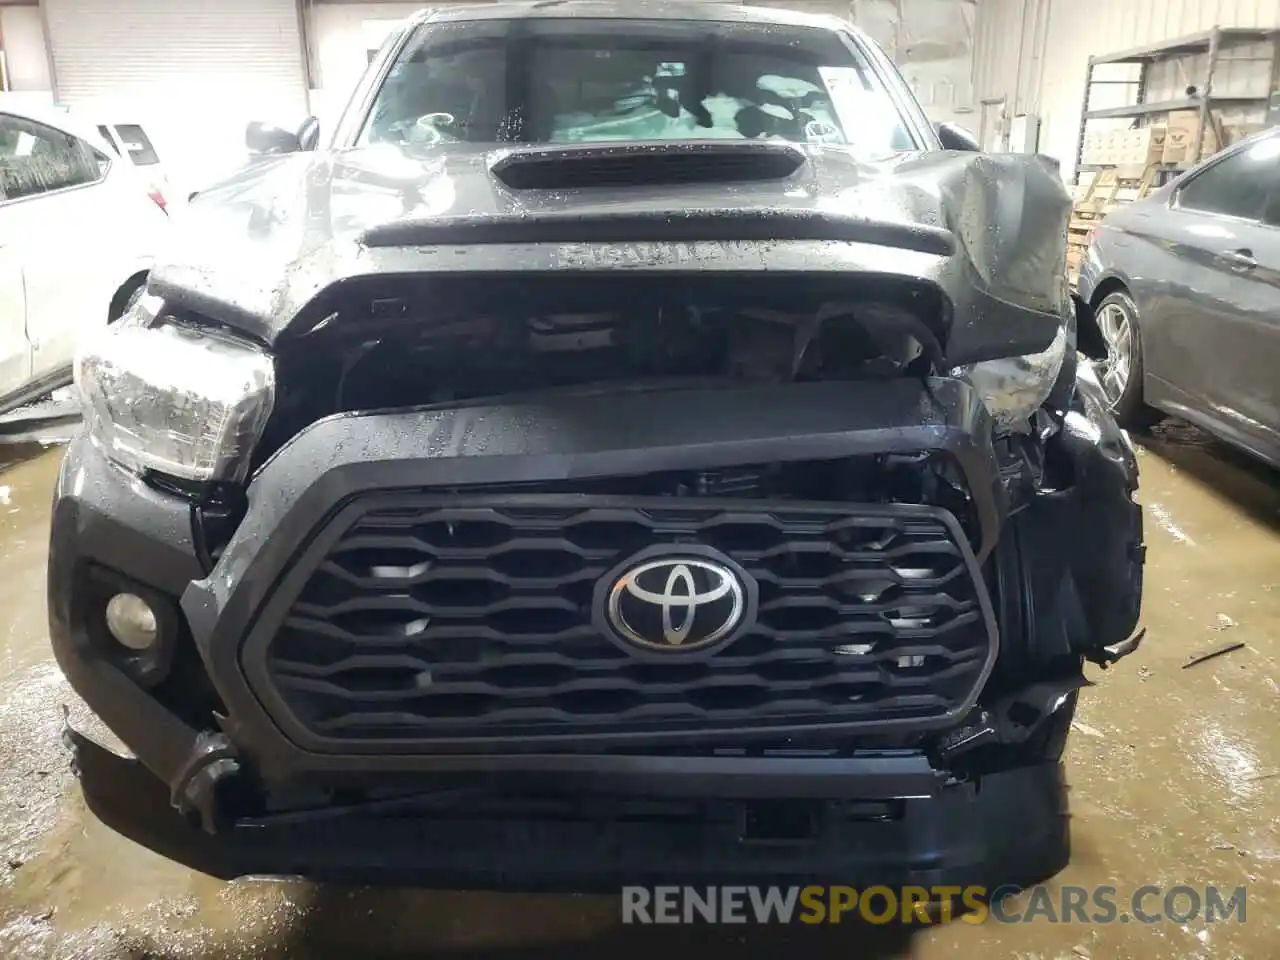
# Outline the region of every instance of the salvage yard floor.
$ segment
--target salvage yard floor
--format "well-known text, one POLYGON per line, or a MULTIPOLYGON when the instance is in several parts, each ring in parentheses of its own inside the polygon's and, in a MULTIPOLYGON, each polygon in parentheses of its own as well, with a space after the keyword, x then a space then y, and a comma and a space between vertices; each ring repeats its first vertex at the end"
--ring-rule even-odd
POLYGON ((815 928, 641 928, 621 926, 617 899, 347 890, 281 882, 221 883, 172 865, 110 833, 84 811, 59 744, 60 711, 70 694, 47 650, 44 569, 50 495, 61 451, 36 444, 0 445, 0 958, 160 959, 450 957, 653 957, 656 950, 718 951, 750 956, 968 958, 987 960, 1266 958, 1280 956, 1280 501, 1280 477, 1183 425, 1161 427, 1140 449, 1149 554, 1144 620, 1149 636, 1139 653, 1108 671, 1089 671, 1098 685, 1084 692, 1068 756, 1074 831, 1072 864, 1052 884, 1113 885, 1123 897, 1143 884, 1247 887, 1246 921, 1141 924, 955 923, 921 932, 853 924, 815 928), (1235 642, 1244 647, 1186 668, 1192 658, 1235 642))

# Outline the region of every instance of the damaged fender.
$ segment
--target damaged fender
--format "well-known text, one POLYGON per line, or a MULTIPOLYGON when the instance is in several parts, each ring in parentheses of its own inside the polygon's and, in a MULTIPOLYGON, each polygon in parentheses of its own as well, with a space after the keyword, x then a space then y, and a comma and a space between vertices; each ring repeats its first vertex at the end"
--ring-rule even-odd
POLYGON ((1062 429, 1049 440, 1046 474, 1041 489, 1013 514, 994 560, 1000 582, 1018 583, 1010 564, 1019 564, 1024 573, 1021 592, 1002 590, 1005 646, 1004 671, 1016 671, 1020 665, 1083 657, 1104 661, 1115 659, 1105 648, 1126 650, 1140 617, 1145 549, 1141 508, 1133 499, 1138 483, 1138 464, 1131 441, 1109 413, 1099 384, 1088 364, 1079 364, 1072 400, 1063 414, 1062 429))

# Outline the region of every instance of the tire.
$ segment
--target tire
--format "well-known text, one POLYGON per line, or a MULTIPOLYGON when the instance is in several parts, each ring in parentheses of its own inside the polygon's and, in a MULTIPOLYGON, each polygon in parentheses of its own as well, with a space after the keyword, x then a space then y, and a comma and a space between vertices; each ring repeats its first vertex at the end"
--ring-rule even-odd
POLYGON ((1144 370, 1138 309, 1127 290, 1117 290, 1104 297, 1094 310, 1108 353, 1108 359, 1094 362, 1094 369, 1117 421, 1125 429, 1144 430, 1162 420, 1162 415, 1144 403, 1142 392, 1144 370))

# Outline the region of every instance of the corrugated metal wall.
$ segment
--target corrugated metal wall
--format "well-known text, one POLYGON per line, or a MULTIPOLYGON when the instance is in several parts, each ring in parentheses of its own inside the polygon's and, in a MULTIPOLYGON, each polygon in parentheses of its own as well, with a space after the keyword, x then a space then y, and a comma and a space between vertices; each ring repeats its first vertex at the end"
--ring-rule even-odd
MULTIPOLYGON (((1061 160, 1065 177, 1072 176, 1088 57, 1205 30, 1214 26, 1280 26, 1280 0, 980 0, 974 39, 974 83, 976 100, 1005 98, 1007 114, 1032 113, 1041 116, 1040 150, 1061 160)), ((1267 67, 1257 59, 1270 51, 1244 47, 1224 53, 1215 82, 1216 92, 1249 95, 1264 90, 1268 81, 1267 67)), ((1149 99, 1180 95, 1185 86, 1203 75, 1203 59, 1190 57, 1151 72, 1149 99)), ((1095 101, 1094 107, 1110 105, 1095 101)))

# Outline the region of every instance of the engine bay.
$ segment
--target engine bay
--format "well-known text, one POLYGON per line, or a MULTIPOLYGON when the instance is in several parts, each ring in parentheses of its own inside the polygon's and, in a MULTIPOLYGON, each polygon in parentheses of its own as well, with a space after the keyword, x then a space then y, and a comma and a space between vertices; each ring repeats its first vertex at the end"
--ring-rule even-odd
POLYGON ((768 278, 749 281, 701 277, 622 279, 579 276, 565 279, 450 278, 450 282, 354 294, 307 329, 282 342, 278 363, 276 410, 266 446, 271 448, 317 419, 339 412, 394 409, 595 384, 615 384, 621 389, 685 381, 697 384, 923 377, 937 372, 942 314, 940 300, 923 290, 894 290, 881 283, 854 290, 817 278, 768 278))

